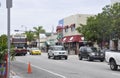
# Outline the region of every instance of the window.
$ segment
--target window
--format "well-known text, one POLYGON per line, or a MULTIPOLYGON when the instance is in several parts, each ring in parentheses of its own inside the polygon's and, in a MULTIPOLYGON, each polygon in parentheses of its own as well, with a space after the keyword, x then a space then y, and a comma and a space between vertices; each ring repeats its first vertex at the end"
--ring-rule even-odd
POLYGON ((71 29, 72 32, 75 31, 75 26, 72 26, 71 29))
POLYGON ((68 32, 68 28, 65 28, 65 32, 68 32))

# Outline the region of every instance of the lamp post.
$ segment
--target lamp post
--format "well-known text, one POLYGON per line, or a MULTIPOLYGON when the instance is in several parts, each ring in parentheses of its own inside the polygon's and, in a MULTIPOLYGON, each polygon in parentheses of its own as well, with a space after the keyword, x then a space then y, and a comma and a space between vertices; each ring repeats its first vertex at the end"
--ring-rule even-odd
POLYGON ((12 0, 6 0, 7 13, 7 29, 8 41, 8 61, 7 65, 8 67, 7 78, 10 78, 10 45, 11 47, 10 42, 10 8, 12 8, 12 0))

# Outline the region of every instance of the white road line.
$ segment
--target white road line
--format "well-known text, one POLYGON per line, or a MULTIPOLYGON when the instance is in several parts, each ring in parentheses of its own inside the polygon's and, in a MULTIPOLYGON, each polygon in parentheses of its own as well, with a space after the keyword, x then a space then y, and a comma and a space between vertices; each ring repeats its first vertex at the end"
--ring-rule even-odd
MULTIPOLYGON (((66 77, 62 75, 51 71, 37 66, 32 64, 30 65, 36 68, 47 72, 60 77, 62 78, 66 78, 66 77)), ((16 60, 19 62, 23 63, 28 64, 26 63, 25 62, 21 60, 16 60)))

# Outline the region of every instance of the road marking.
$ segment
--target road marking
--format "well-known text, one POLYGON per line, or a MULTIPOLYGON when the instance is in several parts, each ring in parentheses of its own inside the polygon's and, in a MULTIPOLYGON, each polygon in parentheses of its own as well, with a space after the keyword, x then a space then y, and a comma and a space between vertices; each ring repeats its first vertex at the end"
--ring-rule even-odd
MULTIPOLYGON (((60 77, 62 78, 66 78, 66 77, 62 75, 51 71, 37 66, 32 64, 30 65, 36 68, 47 72, 60 77)), ((23 63, 28 64, 26 63, 25 62, 21 60, 16 60, 19 62, 23 63)))

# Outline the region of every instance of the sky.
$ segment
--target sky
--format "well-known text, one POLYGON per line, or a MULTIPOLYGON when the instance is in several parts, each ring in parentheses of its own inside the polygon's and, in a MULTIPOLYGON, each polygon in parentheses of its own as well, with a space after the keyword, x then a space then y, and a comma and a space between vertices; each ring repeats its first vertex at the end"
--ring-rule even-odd
MULTIPOLYGON (((102 12, 102 8, 111 3, 111 1, 109 0, 13 0, 13 5, 11 9, 11 23, 10 27, 11 31, 11 34, 14 34, 15 32, 15 30, 20 30, 22 32, 26 30, 32 30, 33 32, 33 27, 42 26, 44 30, 45 28, 46 32, 52 32, 53 29, 52 29, 54 26, 54 33, 56 30, 56 26, 58 25, 58 21, 66 17, 77 14, 97 14, 102 12)), ((1 3, 0 10, 0 35, 3 34, 7 34, 7 15, 6 0, 0 0, 0 5, 1 3)))

